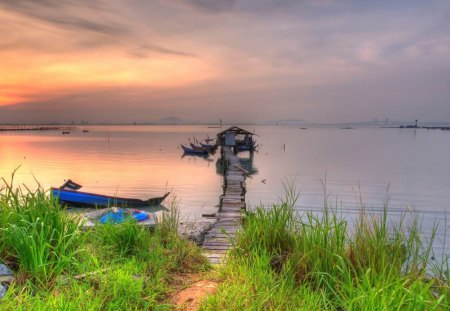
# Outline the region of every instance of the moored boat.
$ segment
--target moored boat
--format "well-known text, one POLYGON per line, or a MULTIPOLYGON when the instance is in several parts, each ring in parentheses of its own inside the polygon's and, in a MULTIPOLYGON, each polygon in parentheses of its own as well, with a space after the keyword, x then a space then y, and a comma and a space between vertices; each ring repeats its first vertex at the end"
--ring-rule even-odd
POLYGON ((215 144, 206 144, 200 143, 201 147, 209 151, 214 151, 217 147, 217 145, 215 144))
POLYGON ((203 148, 200 149, 202 150, 198 150, 191 148, 189 148, 183 145, 181 145, 182 148, 185 154, 196 155, 204 155, 202 156, 208 155, 208 151, 203 148))
POLYGON ((192 143, 190 143, 191 148, 196 151, 206 151, 204 150, 208 151, 207 149, 202 146, 198 146, 192 143))
POLYGON ((107 224, 105 223, 119 224, 129 220, 133 219, 139 222, 145 221, 150 218, 150 214, 144 211, 139 210, 135 209, 133 210, 121 209, 113 208, 101 216, 98 220, 100 223, 107 224))
POLYGON ((160 197, 151 198, 144 200, 133 198, 111 196, 93 193, 77 191, 81 186, 69 180, 64 185, 59 188, 51 188, 51 192, 53 196, 58 198, 58 201, 65 205, 74 206, 106 207, 110 206, 129 207, 129 208, 146 207, 160 205, 170 193, 169 191, 160 197), (72 187, 70 183, 77 185, 77 187, 72 187))

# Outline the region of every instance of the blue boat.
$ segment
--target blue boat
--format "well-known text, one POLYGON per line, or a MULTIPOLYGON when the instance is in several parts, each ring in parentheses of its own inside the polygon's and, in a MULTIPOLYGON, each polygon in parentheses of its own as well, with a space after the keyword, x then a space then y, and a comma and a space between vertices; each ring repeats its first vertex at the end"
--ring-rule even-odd
POLYGON ((193 149, 195 151, 206 151, 204 150, 208 151, 207 149, 202 146, 198 146, 194 144, 190 143, 191 149, 193 149))
POLYGON ((118 210, 113 210, 109 211, 103 215, 99 218, 99 222, 104 224, 109 223, 115 224, 119 224, 131 219, 133 219, 139 222, 139 221, 143 221, 147 220, 150 216, 149 213, 143 211, 137 210, 132 210, 132 211, 121 209, 116 209, 118 210))
POLYGON ((69 180, 59 188, 51 188, 51 192, 53 196, 58 198, 59 202, 65 205, 74 206, 106 207, 114 206, 134 208, 139 208, 160 205, 170 193, 169 191, 161 197, 151 198, 147 200, 143 200, 132 198, 120 197, 104 195, 93 193, 77 191, 81 186, 69 180))
POLYGON ((194 155, 200 155, 204 156, 208 155, 208 151, 203 148, 201 149, 195 149, 186 147, 183 145, 181 145, 182 148, 185 154, 194 155))
POLYGON ((208 151, 212 151, 216 150, 217 146, 216 144, 206 144, 200 143, 201 147, 207 150, 208 151))

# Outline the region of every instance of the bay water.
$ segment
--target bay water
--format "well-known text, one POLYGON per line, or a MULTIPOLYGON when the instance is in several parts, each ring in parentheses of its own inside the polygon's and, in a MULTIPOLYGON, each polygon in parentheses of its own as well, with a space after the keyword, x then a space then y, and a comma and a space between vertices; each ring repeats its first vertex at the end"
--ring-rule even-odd
MULTIPOLYGON (((450 244, 446 240, 450 225, 450 132, 441 130, 358 127, 351 129, 341 129, 337 127, 311 126, 302 129, 298 126, 263 126, 245 125, 241 127, 255 133, 259 150, 252 155, 247 152, 240 154, 242 164, 251 174, 247 181, 246 201, 249 209, 262 205, 268 207, 279 202, 285 193, 285 187, 295 187, 300 195, 295 207, 301 213, 308 211, 321 214, 325 199, 331 207, 351 222, 356 220, 361 209, 377 213, 382 212, 387 200, 388 216, 393 223, 404 213, 417 213, 422 221, 423 239, 429 239, 435 224, 439 225, 434 243, 435 251, 439 254, 450 254, 450 244)), ((0 132, 0 176, 9 182, 12 172, 16 170, 14 181, 16 185, 24 184, 29 188, 58 186, 69 178, 83 185, 81 190, 144 199, 172 191, 165 204, 176 201, 183 219, 194 220, 200 219, 202 214, 216 212, 222 190, 220 152, 206 157, 184 156, 180 145, 215 137, 217 133, 223 129, 201 125, 99 125, 83 127, 66 135, 56 131, 0 132)))

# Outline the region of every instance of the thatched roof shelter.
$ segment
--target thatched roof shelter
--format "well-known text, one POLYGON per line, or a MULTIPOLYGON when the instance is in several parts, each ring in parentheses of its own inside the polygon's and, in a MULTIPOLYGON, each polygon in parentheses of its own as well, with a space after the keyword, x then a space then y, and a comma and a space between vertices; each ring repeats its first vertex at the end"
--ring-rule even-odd
POLYGON ((218 133, 217 136, 217 144, 221 146, 227 146, 234 147, 236 152, 239 151, 254 151, 255 143, 252 137, 256 134, 243 129, 237 126, 231 126, 231 127, 218 133))

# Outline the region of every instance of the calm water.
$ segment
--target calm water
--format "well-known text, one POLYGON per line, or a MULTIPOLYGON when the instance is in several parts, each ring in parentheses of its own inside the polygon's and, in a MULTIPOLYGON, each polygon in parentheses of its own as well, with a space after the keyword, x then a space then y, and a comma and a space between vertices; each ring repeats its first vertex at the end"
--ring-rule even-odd
MULTIPOLYGON (((389 215, 394 221, 401 212, 408 210, 416 211, 422 216, 424 236, 428 237, 435 220, 441 222, 436 244, 437 251, 450 252, 450 243, 444 243, 447 215, 450 210, 450 131, 409 129, 358 128, 350 130, 342 130, 335 128, 310 128, 302 131, 299 127, 247 126, 245 128, 259 135, 256 139, 260 149, 252 158, 246 153, 242 154, 244 166, 253 172, 252 178, 247 179, 248 190, 246 200, 251 207, 276 203, 284 193, 283 182, 294 182, 301 194, 297 206, 299 210, 321 211, 325 195, 351 222, 360 206, 360 196, 366 210, 381 211, 389 189, 389 215)), ((16 174, 16 183, 24 183, 30 187, 35 187, 35 177, 44 188, 61 185, 68 177, 81 184, 84 190, 143 198, 162 195, 166 190, 171 191, 181 210, 184 218, 192 220, 200 218, 202 213, 215 212, 221 192, 221 168, 217 161, 219 153, 206 159, 197 157, 182 157, 180 143, 188 144, 188 139, 214 137, 220 129, 203 126, 90 126, 88 134, 77 131, 65 136, 58 132, 0 133, 0 176, 8 179, 14 169, 20 167, 16 174)))

